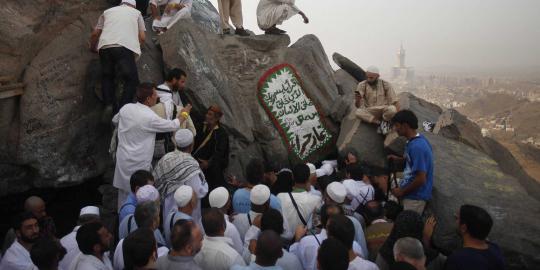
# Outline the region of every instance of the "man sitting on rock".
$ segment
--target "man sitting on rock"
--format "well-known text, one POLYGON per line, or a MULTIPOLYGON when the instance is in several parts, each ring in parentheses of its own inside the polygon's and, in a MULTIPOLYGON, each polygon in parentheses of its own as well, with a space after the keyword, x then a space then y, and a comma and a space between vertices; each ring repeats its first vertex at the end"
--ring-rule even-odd
POLYGON ((287 33, 287 32, 276 27, 276 25, 280 25, 286 20, 297 14, 301 15, 305 24, 309 23, 309 19, 307 17, 295 4, 295 0, 261 0, 258 5, 257 10, 257 18, 258 24, 261 29, 265 31, 265 34, 278 35, 287 33))
POLYGON ((358 118, 367 123, 379 125, 378 132, 379 133, 386 136, 384 143, 387 147, 397 136, 390 128, 389 122, 399 109, 399 101, 390 83, 379 78, 379 71, 377 67, 372 66, 367 69, 366 74, 367 79, 359 83, 355 92, 355 105, 357 109, 355 113, 358 118))
POLYGON ((166 31, 172 27, 179 20, 183 18, 187 18, 191 17, 192 0, 151 0, 151 9, 153 18, 152 29, 158 33, 162 33, 166 31), (163 7, 163 11, 160 16, 160 8, 163 7))

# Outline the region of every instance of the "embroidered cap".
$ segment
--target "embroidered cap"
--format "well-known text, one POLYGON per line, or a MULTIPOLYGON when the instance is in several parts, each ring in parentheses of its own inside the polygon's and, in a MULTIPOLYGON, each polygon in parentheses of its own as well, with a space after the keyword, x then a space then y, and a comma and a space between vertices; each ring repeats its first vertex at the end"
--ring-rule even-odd
POLYGON ((182 148, 187 147, 193 143, 194 138, 193 134, 190 130, 186 129, 181 129, 177 131, 175 135, 175 141, 178 147, 182 148))
POLYGON ((209 203, 211 207, 214 207, 219 208, 224 207, 227 202, 229 199, 229 193, 227 189, 223 187, 218 187, 210 192, 209 197, 209 203))
POLYGON ((256 205, 262 205, 266 203, 269 200, 270 196, 270 189, 265 185, 260 184, 253 187, 250 194, 250 202, 256 205))
POLYGON ((100 214, 99 208, 95 206, 86 206, 81 209, 80 212, 79 216, 88 215, 94 215, 99 216, 100 214))
POLYGON ((342 183, 338 182, 332 182, 327 186, 326 191, 328 195, 334 202, 339 203, 343 203, 347 194, 346 188, 345 187, 342 183))
POLYGON ((192 199, 193 194, 193 190, 190 186, 184 185, 182 185, 176 190, 174 194, 174 198, 178 207, 183 207, 187 205, 192 199))
POLYGON ((136 194, 137 202, 155 201, 159 200, 159 193, 157 189, 154 186, 150 185, 145 185, 137 190, 136 194))

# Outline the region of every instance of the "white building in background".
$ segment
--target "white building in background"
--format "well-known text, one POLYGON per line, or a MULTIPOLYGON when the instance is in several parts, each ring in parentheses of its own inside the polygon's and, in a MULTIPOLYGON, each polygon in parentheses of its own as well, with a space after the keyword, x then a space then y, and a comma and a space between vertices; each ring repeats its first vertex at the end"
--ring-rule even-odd
POLYGON ((392 68, 392 80, 395 82, 400 82, 402 83, 407 82, 409 83, 413 81, 415 77, 414 68, 410 67, 407 67, 405 62, 406 56, 406 52, 404 48, 402 43, 397 54, 397 56, 398 64, 392 68))

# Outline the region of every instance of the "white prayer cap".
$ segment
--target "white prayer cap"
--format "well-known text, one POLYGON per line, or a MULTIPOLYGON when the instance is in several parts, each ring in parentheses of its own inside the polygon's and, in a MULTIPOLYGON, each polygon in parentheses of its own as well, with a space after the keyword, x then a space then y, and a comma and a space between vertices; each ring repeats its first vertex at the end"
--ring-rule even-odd
POLYGON ((256 205, 262 205, 266 203, 269 199, 271 194, 269 189, 266 185, 260 184, 253 187, 250 194, 250 202, 256 205))
POLYGON ((88 215, 94 215, 99 216, 100 214, 99 208, 95 206, 86 206, 81 209, 80 212, 79 216, 88 215))
POLYGON ((182 148, 187 147, 192 144, 194 139, 193 134, 190 130, 186 129, 180 129, 176 132, 175 136, 175 140, 178 147, 182 148))
POLYGON ((349 179, 343 181, 343 184, 345 188, 347 193, 347 197, 352 200, 360 194, 360 187, 358 183, 354 180, 349 179))
POLYGON ((342 183, 338 182, 332 182, 327 186, 326 191, 328 195, 334 202, 339 203, 343 203, 347 194, 346 188, 345 187, 342 183))
POLYGON ((314 174, 316 173, 316 169, 315 165, 311 163, 307 163, 306 165, 308 166, 310 170, 310 174, 314 174))
POLYGON ((219 208, 224 207, 227 202, 229 199, 229 193, 227 189, 223 187, 218 187, 210 192, 209 197, 209 203, 211 207, 214 207, 219 208))
POLYGON ((183 207, 187 205, 192 199, 193 194, 193 190, 190 186, 186 185, 182 185, 176 190, 174 194, 174 198, 178 207, 183 207))
POLYGON ((131 5, 135 7, 136 7, 136 1, 134 0, 122 0, 122 3, 126 3, 131 5))
POLYGON ((379 74, 379 70, 378 67, 374 66, 369 66, 366 71, 372 73, 379 74))
POLYGON ((137 190, 136 194, 137 202, 139 203, 149 201, 157 201, 159 198, 159 193, 157 189, 154 186, 150 185, 145 185, 137 190))

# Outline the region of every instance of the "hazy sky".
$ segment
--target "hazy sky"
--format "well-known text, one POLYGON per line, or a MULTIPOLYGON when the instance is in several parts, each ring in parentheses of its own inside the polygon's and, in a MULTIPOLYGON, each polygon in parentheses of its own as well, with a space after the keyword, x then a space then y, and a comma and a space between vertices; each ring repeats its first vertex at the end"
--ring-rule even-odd
MULTIPOLYGON (((308 25, 303 24, 301 17, 297 15, 280 27, 288 31, 293 42, 305 34, 316 34, 322 42, 329 57, 335 52, 340 52, 362 66, 375 65, 386 71, 396 63, 396 53, 402 41, 407 52, 407 65, 414 66, 418 69, 435 66, 474 67, 511 66, 540 66, 540 0, 374 0, 370 1, 360 0, 296 0, 297 6, 307 14, 311 21, 308 25)), ((244 26, 258 34, 262 33, 256 22, 256 14, 257 0, 243 0, 244 26)), ((217 7, 217 0, 210 1, 217 7)))

